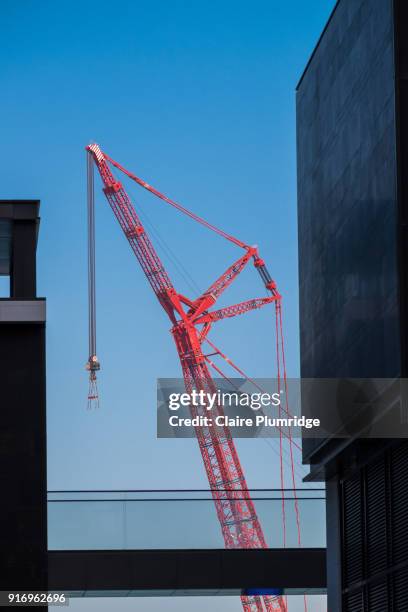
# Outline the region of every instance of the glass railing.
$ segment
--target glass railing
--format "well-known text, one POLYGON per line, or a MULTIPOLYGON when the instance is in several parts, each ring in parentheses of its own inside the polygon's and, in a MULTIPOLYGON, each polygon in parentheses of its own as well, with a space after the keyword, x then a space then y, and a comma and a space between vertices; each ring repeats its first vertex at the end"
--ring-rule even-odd
MULTIPOLYGON (((155 549, 210 549, 225 548, 210 490, 138 490, 134 491, 49 491, 48 496, 48 550, 155 549)), ((285 514, 286 548, 298 548, 297 514, 300 520, 302 548, 326 547, 325 510, 325 489, 297 489, 298 491, 286 490, 283 497, 281 490, 257 489, 242 492, 242 496, 251 495, 269 548, 280 548, 284 547, 283 526, 283 509, 285 514)))

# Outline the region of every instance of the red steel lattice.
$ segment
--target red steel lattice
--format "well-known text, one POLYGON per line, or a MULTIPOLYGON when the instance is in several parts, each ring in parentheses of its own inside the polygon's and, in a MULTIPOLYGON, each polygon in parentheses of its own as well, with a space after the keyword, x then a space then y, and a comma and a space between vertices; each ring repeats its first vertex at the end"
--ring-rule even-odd
MULTIPOLYGON (((207 363, 213 364, 203 352, 202 346, 213 323, 222 319, 232 317, 274 302, 277 322, 277 351, 278 363, 284 359, 281 325, 281 297, 256 247, 250 246, 214 226, 164 195, 103 153, 97 144, 91 144, 86 148, 88 153, 88 203, 93 197, 93 180, 89 167, 94 162, 101 177, 106 198, 154 292, 172 324, 171 332, 178 352, 187 392, 202 390, 211 394, 217 391, 207 363), (121 182, 117 180, 110 169, 109 164, 114 166, 145 189, 245 251, 200 297, 192 300, 176 291, 132 203, 121 182), (269 293, 268 297, 253 299, 216 310, 210 310, 223 292, 227 289, 251 260, 258 271, 265 286, 269 293)), ((240 461, 228 427, 222 427, 217 431, 211 427, 199 426, 195 431, 222 532, 226 548, 266 548, 267 544, 251 498, 240 461)), ((287 606, 283 596, 241 596, 243 608, 246 612, 272 610, 286 612, 287 606)), ((90 356, 87 366, 90 371, 92 400, 97 397, 95 372, 100 366, 96 357, 95 312, 90 312, 90 327, 93 331, 93 336, 90 340, 90 356)), ((91 250, 94 246, 93 224, 93 200, 88 208, 89 227, 91 227, 91 250)), ((204 416, 205 408, 191 405, 192 416, 204 416)), ((214 417, 223 414, 222 407, 215 405, 214 417)), ((93 309, 95 302, 94 289, 91 285, 90 292, 93 309)), ((90 254, 90 274, 94 267, 94 255, 90 254)), ((217 349, 218 354, 233 365, 231 361, 217 349)), ((286 528, 283 499, 284 540, 286 528)), ((290 437, 292 471, 293 475, 292 441, 290 437)), ((283 489, 283 470, 281 461, 281 481, 283 489)), ((282 458, 282 433, 280 442, 282 458)), ((300 543, 300 527, 298 522, 299 539, 300 543)), ((286 371, 283 375, 286 385, 286 371)), ((278 367, 278 377, 282 374, 278 367)))

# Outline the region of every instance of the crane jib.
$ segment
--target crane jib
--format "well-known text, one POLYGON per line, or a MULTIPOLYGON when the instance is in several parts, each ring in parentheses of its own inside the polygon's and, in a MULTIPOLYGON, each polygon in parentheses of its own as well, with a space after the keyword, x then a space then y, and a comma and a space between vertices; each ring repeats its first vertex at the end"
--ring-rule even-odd
MULTIPOLYGON (((281 296, 256 247, 248 245, 213 225, 161 193, 102 152, 97 143, 87 146, 88 202, 89 355, 87 364, 90 374, 89 404, 99 401, 96 386, 96 372, 100 366, 96 353, 95 239, 93 164, 97 167, 102 180, 105 196, 148 281, 172 323, 171 331, 180 361, 187 393, 194 389, 214 393, 216 387, 209 368, 214 368, 217 374, 229 380, 222 370, 202 350, 202 342, 209 342, 217 355, 249 382, 255 383, 207 338, 213 323, 262 308, 270 304, 274 306, 276 331, 276 355, 278 384, 287 385, 282 323, 281 296), (195 299, 190 299, 176 291, 124 187, 113 174, 109 163, 152 194, 215 233, 245 250, 244 255, 226 269, 202 295, 195 299), (251 259, 258 271, 269 297, 255 298, 216 310, 213 309, 218 299, 242 272, 251 259)), ((267 548, 267 543, 249 491, 235 445, 228 427, 223 427, 222 433, 211 428, 195 427, 196 435, 226 548, 267 548)), ((289 446, 290 475, 294 490, 298 543, 301 544, 298 500, 296 494, 295 467, 292 449, 301 450, 291 437, 280 432, 280 472, 282 495, 282 523, 283 545, 286 546, 286 526, 284 466, 283 461, 285 444, 289 446)), ((287 612, 286 599, 279 595, 256 595, 241 597, 244 611, 262 610, 287 612)), ((290 415, 288 403, 281 409, 290 415)), ((194 418, 196 409, 192 406, 191 413, 194 418)), ((221 415, 223 408, 217 407, 221 415)))

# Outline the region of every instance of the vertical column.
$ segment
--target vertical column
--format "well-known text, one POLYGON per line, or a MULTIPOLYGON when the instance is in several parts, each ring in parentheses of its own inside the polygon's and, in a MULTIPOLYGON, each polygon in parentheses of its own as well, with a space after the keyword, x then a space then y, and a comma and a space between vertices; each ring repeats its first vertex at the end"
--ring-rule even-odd
POLYGON ((408 256, 407 252, 408 242, 408 191, 406 179, 408 168, 408 114, 407 110, 408 98, 408 46, 407 42, 408 22, 408 4, 402 0, 394 0, 394 17, 395 89, 396 119, 397 178, 398 204, 398 256, 400 285, 399 289, 400 307, 401 375, 408 376, 408 256))
POLYGON ((326 482, 326 519, 327 541, 327 591, 328 595, 327 608, 331 612, 341 612, 342 608, 342 574, 341 543, 341 505, 338 478, 335 478, 326 482))
POLYGON ((30 299, 36 295, 36 251, 38 219, 24 219, 22 220, 14 220, 13 225, 11 266, 10 283, 10 297, 18 299, 30 299))

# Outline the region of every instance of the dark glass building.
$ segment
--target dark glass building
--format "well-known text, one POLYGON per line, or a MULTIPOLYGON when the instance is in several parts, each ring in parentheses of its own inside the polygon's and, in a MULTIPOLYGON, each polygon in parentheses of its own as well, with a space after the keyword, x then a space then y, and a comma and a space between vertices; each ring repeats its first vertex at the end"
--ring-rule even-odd
MULTIPOLYGON (((406 377, 408 370, 407 322, 408 318, 408 184, 408 3, 401 0, 339 0, 297 86, 297 142, 301 355, 301 373, 303 377, 333 378, 350 377, 406 377)), ((325 440, 319 442, 305 440, 304 460, 311 464, 311 479, 327 481, 327 528, 328 610, 353 612, 385 610, 400 612, 408 609, 408 531, 406 521, 408 505, 408 443, 389 440, 325 440)))
MULTIPOLYGON (((36 295, 36 252, 39 227, 39 200, 0 200, 0 276, 8 277, 9 289, 0 300, 0 373, 1 379, 0 478, 2 497, 0 508, 0 592, 14 591, 45 591, 48 584, 47 534, 46 430, 45 330, 46 301, 36 295)), ((46 610, 47 606, 38 606, 36 610, 46 610)))

